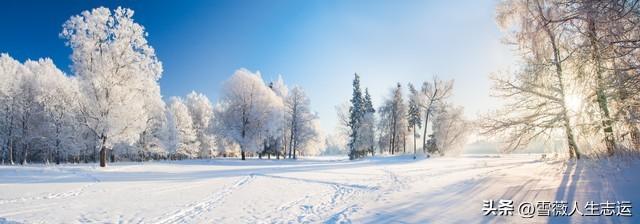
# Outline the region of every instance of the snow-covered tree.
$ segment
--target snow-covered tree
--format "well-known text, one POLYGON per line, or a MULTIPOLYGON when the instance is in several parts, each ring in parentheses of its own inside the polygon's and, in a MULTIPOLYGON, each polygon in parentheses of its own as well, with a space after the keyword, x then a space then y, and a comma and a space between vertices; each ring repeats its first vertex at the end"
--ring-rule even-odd
POLYGON ((323 152, 321 153, 324 155, 343 155, 348 154, 348 135, 344 135, 346 134, 340 130, 336 130, 332 133, 330 133, 326 135, 325 140, 325 148, 323 152))
MULTIPOLYGON (((236 157, 240 155, 240 150, 241 152, 239 145, 234 142, 234 141, 223 137, 223 136, 218 135, 214 135, 214 139, 216 155, 218 156, 227 157, 236 157)), ((216 108, 218 107, 213 107, 216 108)))
POLYGON ((326 147, 326 140, 324 137, 325 135, 322 130, 318 119, 313 119, 310 123, 306 131, 301 134, 302 141, 298 143, 298 147, 300 152, 299 154, 303 156, 315 156, 321 154, 326 147))
MULTIPOLYGON (((406 134, 408 131, 407 126, 408 126, 406 117, 407 111, 407 107, 403 99, 402 87, 400 83, 398 83, 395 88, 392 89, 390 93, 391 96, 385 100, 379 111, 380 119, 379 127, 378 129, 381 133, 380 139, 388 141, 389 154, 393 154, 399 151, 400 143, 406 148, 406 134)), ((385 141, 383 145, 387 145, 385 141)))
POLYGON ((198 140, 197 132, 193 125, 193 120, 188 108, 183 101, 183 100, 177 97, 173 97, 170 101, 168 110, 170 115, 169 117, 170 131, 172 134, 171 141, 174 143, 172 153, 176 158, 196 158, 199 154, 199 147, 200 143, 198 140))
POLYGON ((15 97, 16 101, 15 107, 17 114, 18 112, 17 121, 19 142, 21 146, 21 164, 25 164, 27 163, 33 146, 37 143, 42 143, 42 139, 40 134, 38 125, 42 122, 43 110, 42 104, 37 99, 39 91, 39 78, 45 75, 43 69, 40 69, 40 63, 36 61, 27 60, 24 65, 28 71, 23 74, 17 84, 19 88, 18 95, 15 97))
POLYGON ((78 112, 77 104, 77 100, 79 96, 78 88, 76 79, 67 76, 55 66, 53 62, 49 59, 41 59, 41 60, 30 63, 30 70, 37 75, 38 87, 38 92, 36 98, 37 102, 44 107, 44 119, 39 127, 43 132, 39 134, 47 140, 45 161, 48 162, 50 157, 54 157, 57 165, 67 156, 77 148, 77 136, 76 132, 80 129, 76 120, 76 116, 78 112), (53 152, 49 151, 53 148, 53 152))
MULTIPOLYGON (((585 40, 589 40, 587 47, 592 47, 587 51, 583 51, 586 55, 591 68, 600 67, 599 71, 592 69, 588 78, 597 82, 590 81, 589 91, 585 96, 590 96, 589 102, 599 102, 605 100, 603 96, 596 100, 592 100, 599 94, 592 94, 594 90, 598 91, 598 86, 605 91, 606 100, 610 100, 611 120, 615 122, 610 126, 615 126, 617 130, 610 129, 614 133, 618 133, 616 140, 619 145, 626 144, 628 148, 636 150, 640 149, 640 79, 640 61, 636 59, 640 57, 640 12, 640 5, 632 1, 620 1, 609 0, 605 1, 578 1, 577 4, 593 4, 597 7, 578 7, 574 9, 590 9, 580 14, 590 13, 594 32, 584 32, 580 34, 596 33, 585 40), (592 44, 593 36, 597 42, 592 44), (593 54, 598 51, 601 55, 593 54), (599 56, 599 58, 592 57, 599 56)), ((596 122, 596 131, 603 131, 606 137, 608 123, 604 111, 600 109, 600 122, 596 122)), ((584 19, 581 24, 587 24, 588 29, 590 23, 585 23, 584 19)))
POLYGON ((42 102, 38 101, 38 97, 41 89, 39 77, 46 75, 45 70, 41 68, 39 61, 33 61, 29 60, 22 64, 4 53, 1 57, 0 71, 3 82, 0 87, 0 95, 3 105, 2 118, 2 135, 3 145, 7 152, 9 162, 12 163, 17 159, 23 164, 30 160, 32 149, 41 145, 46 145, 40 135, 42 131, 40 125, 45 125, 42 102))
POLYGON ((282 100, 264 83, 259 73, 253 73, 245 69, 239 69, 229 79, 224 82, 220 99, 214 113, 215 120, 216 124, 214 126, 217 134, 236 143, 240 146, 242 159, 245 160, 245 152, 259 152, 263 143, 265 130, 269 128, 270 118, 277 116, 280 110, 283 106, 282 100))
POLYGON ((144 161, 154 155, 157 156, 165 156, 168 150, 168 146, 166 144, 168 125, 167 127, 166 105, 161 97, 159 85, 148 85, 150 89, 144 92, 147 96, 143 97, 144 100, 144 111, 146 114, 146 122, 144 129, 140 134, 140 138, 138 141, 138 147, 140 159, 144 161))
POLYGON ((364 114, 358 132, 360 136, 358 137, 359 143, 359 147, 365 150, 373 155, 374 155, 375 139, 375 127, 376 123, 375 116, 375 110, 367 87, 365 89, 363 101, 364 109, 364 114))
POLYGON ((453 85, 453 80, 446 81, 440 80, 437 76, 433 76, 432 81, 430 82, 423 82, 420 93, 421 93, 419 106, 421 107, 422 111, 421 113, 424 115, 423 142, 422 141, 423 150, 426 154, 427 144, 427 135, 428 123, 433 112, 437 104, 442 102, 451 96, 453 85))
POLYGON ((272 83, 271 88, 275 93, 278 96, 282 98, 287 98, 287 97, 289 93, 289 89, 287 85, 285 84, 284 80, 281 75, 278 75, 278 78, 272 83))
POLYGON ((507 149, 511 150, 521 148, 537 137, 559 129, 563 131, 567 141, 569 156, 573 158, 580 158, 580 153, 575 135, 575 128, 567 100, 575 80, 575 74, 568 72, 566 59, 574 53, 568 47, 575 39, 566 34, 562 23, 555 23, 554 20, 564 20, 565 13, 561 11, 550 2, 513 0, 502 2, 498 9, 498 23, 505 29, 512 30, 511 41, 519 45, 524 62, 520 71, 512 76, 493 75, 495 96, 502 97, 508 101, 504 108, 491 115, 487 116, 483 125, 485 134, 496 135, 506 135, 507 149))
MULTIPOLYGON (((288 143, 289 143, 290 135, 289 125, 287 125, 286 118, 287 114, 285 108, 282 108, 281 115, 273 118, 278 124, 279 132, 281 133, 273 133, 273 138, 280 138, 272 140, 270 146, 275 152, 277 158, 279 159, 280 155, 286 156, 286 151, 288 143)), ((279 75, 276 81, 271 83, 270 87, 280 99, 284 102, 287 100, 289 91, 288 87, 285 83, 281 75, 279 75)))
POLYGON ((214 139, 211 133, 211 123, 213 116, 213 107, 207 96, 201 93, 191 92, 186 97, 185 103, 189 109, 189 111, 193 120, 193 126, 196 131, 198 140, 200 144, 200 151, 199 155, 203 158, 209 158, 213 155, 214 139))
POLYGON ((434 110, 433 125, 432 124, 433 137, 430 141, 434 144, 429 148, 429 153, 438 153, 442 155, 447 154, 460 154, 467 141, 469 134, 471 133, 472 127, 471 123, 466 120, 463 115, 463 107, 454 107, 445 103, 439 103, 434 110))
POLYGON ((408 127, 413 133, 413 138, 414 160, 416 157, 416 147, 417 149, 416 141, 419 137, 417 133, 417 128, 421 128, 421 109, 419 105, 420 101, 420 94, 411 83, 408 84, 409 90, 409 98, 407 116, 408 127))
POLYGON ((5 159, 11 164, 13 164, 15 159, 14 155, 15 151, 15 138, 17 131, 15 127, 15 123, 17 119, 18 113, 16 105, 20 90, 20 83, 24 74, 29 71, 19 62, 7 54, 0 54, 0 80, 3 80, 0 83, 0 104, 2 107, 0 111, 0 138, 3 149, 3 163, 5 159))
POLYGON ((354 74, 353 86, 353 90, 352 97, 350 101, 349 114, 348 126, 350 130, 350 136, 349 147, 350 149, 349 154, 349 158, 352 160, 360 157, 359 147, 358 143, 360 142, 359 139, 360 136, 358 131, 360 130, 362 120, 364 116, 364 109, 362 92, 360 88, 360 79, 358 74, 354 74))
POLYGON ((536 108, 511 111, 498 111, 511 116, 509 121, 501 118, 504 122, 491 128, 508 134, 509 138, 510 146, 524 145, 539 135, 549 135, 557 130, 563 132, 567 141, 569 157, 580 157, 578 146, 585 145, 584 149, 595 149, 591 152, 604 152, 608 155, 613 155, 616 150, 626 144, 632 148, 640 147, 639 110, 638 104, 640 81, 638 74, 640 49, 640 4, 636 1, 554 1, 532 0, 508 0, 500 3, 497 8, 497 23, 509 34, 507 41, 517 45, 523 60, 522 66, 513 79, 501 77, 496 81, 502 89, 498 88, 500 95, 509 97, 509 108, 513 108, 516 100, 520 108, 536 108), (513 95, 531 94, 525 100, 513 95))
POLYGON ((80 91, 83 96, 80 109, 86 126, 98 137, 100 146, 100 166, 106 166, 107 150, 117 142, 132 143, 139 139, 141 133, 145 128, 148 115, 145 110, 145 91, 154 90, 162 71, 162 65, 155 55, 155 51, 147 42, 145 29, 133 20, 134 10, 119 7, 112 11, 103 7, 88 11, 84 11, 79 15, 73 16, 64 24, 61 36, 67 40, 67 45, 71 47, 73 51, 72 55, 73 69, 79 80, 80 91))
MULTIPOLYGON (((290 92, 286 102, 286 121, 290 128, 290 144, 289 157, 296 159, 296 152, 301 148, 311 147, 311 142, 317 141, 316 140, 320 135, 314 122, 318 117, 310 111, 310 101, 301 87, 295 86, 290 92)), ((315 144, 320 144, 323 142, 315 142, 315 144)))

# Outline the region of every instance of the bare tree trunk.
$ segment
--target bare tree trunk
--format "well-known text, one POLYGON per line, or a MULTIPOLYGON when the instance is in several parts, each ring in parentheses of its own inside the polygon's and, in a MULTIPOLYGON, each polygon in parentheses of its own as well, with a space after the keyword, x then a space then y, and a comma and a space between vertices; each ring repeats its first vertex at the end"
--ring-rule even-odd
POLYGON ((13 141, 11 137, 9 137, 8 141, 7 139, 8 144, 9 156, 8 154, 9 158, 9 163, 12 165, 14 165, 13 152, 14 154, 13 149, 13 141))
POLYGON ((294 160, 297 159, 296 154, 297 148, 296 150, 297 146, 297 142, 295 141, 294 140, 292 149, 293 153, 293 158, 294 160))
POLYGON ((51 148, 47 146, 45 152, 44 161, 46 165, 50 164, 50 159, 52 154, 51 152, 51 148))
POLYGON ((375 150, 374 146, 375 142, 375 137, 376 136, 372 135, 371 146, 370 145, 371 156, 374 157, 375 155, 375 150))
POLYGON ((23 146, 23 156, 21 164, 23 165, 27 164, 27 160, 29 148, 29 145, 31 144, 27 143, 23 146))
POLYGON ((413 128, 413 132, 414 136, 413 134, 414 139, 413 137, 414 143, 414 152, 413 159, 416 159, 416 145, 417 147, 416 138, 416 128, 414 123, 413 128))
POLYGON ((395 150, 395 141, 394 141, 396 137, 395 134, 396 136, 396 134, 392 132, 391 135, 391 144, 389 144, 389 151, 391 154, 392 156, 393 154, 393 153, 395 150))
POLYGON ((245 160, 245 152, 243 148, 241 151, 241 160, 245 160))
POLYGON ((100 150, 99 155, 100 167, 106 167, 107 159, 107 150, 106 146, 103 145, 100 150))
POLYGON ((102 135, 101 137, 102 143, 99 155, 100 161, 100 167, 106 167, 107 159, 107 150, 108 150, 106 146, 107 136, 102 135))
POLYGON ((293 151, 292 153, 293 148, 292 150, 293 146, 292 148, 293 144, 293 127, 291 130, 291 135, 289 141, 289 150, 288 152, 289 156, 288 154, 289 159, 291 159, 293 155, 292 156, 293 151))
POLYGON ((406 154, 406 133, 403 133, 403 153, 406 154))
POLYGON ((554 53, 554 57, 556 69, 556 74, 560 88, 561 100, 560 104, 561 104, 562 116, 568 143, 570 158, 580 159, 580 153, 577 146, 568 114, 566 103, 565 87, 564 82, 562 71, 563 71, 560 58, 559 51, 555 41, 555 36, 551 34, 551 32, 548 27, 545 27, 551 41, 554 53))
POLYGON ((394 116, 392 120, 391 144, 391 154, 393 155, 395 153, 396 145, 396 126, 396 119, 394 114, 391 114, 394 116))
POLYGON ((602 120, 603 130, 605 138, 604 139, 607 152, 608 156, 614 155, 615 141, 610 113, 608 107, 607 97, 604 90, 605 82, 603 75, 601 60, 598 44, 595 21, 591 16, 587 16, 589 33, 588 35, 591 43, 592 51, 592 59, 595 64, 596 80, 596 95, 599 108, 602 114, 602 120))
POLYGON ((28 138, 29 134, 29 128, 28 123, 30 115, 30 113, 26 112, 25 112, 22 117, 22 122, 21 120, 22 126, 22 141, 24 142, 22 147, 23 149, 23 157, 21 161, 22 166, 23 165, 27 163, 27 159, 30 141, 25 141, 26 139, 24 138, 28 138))
MULTIPOLYGON (((292 140, 290 147, 291 147, 291 151, 293 151, 293 159, 297 159, 297 155, 296 151, 297 151, 298 142, 294 140, 293 142, 292 140)), ((292 139, 293 141, 293 136, 292 139)))
POLYGON ((286 130, 283 130, 283 140, 282 138, 283 146, 282 151, 281 151, 283 159, 286 159, 287 153, 287 142, 288 142, 286 138, 286 130))
POLYGON ((630 127, 631 131, 630 135, 632 144, 633 144, 634 149, 636 149, 636 150, 640 149, 640 130, 638 130, 638 128, 632 125, 631 126, 633 127, 630 127))
POLYGON ((389 140, 389 148, 388 150, 390 155, 392 152, 393 142, 392 144, 393 139, 392 134, 394 133, 390 133, 389 140))
POLYGON ((572 130, 568 119, 565 119, 564 124, 565 128, 565 132, 566 132, 570 158, 573 158, 580 159, 580 154, 578 150, 577 144, 576 144, 574 135, 572 130))
POLYGON ((426 113, 425 124, 424 122, 423 139, 423 143, 422 145, 423 149, 423 153, 427 154, 426 153, 427 143, 427 131, 429 116, 430 111, 431 110, 427 109, 426 113))
MULTIPOLYGON (((92 145, 87 145, 87 151, 84 156, 85 163, 88 163, 88 159, 90 151, 88 150, 93 149, 93 155, 92 153, 91 158, 92 162, 96 162, 98 161, 97 158, 99 158, 99 151, 96 145, 90 146, 92 145)), ((106 157, 106 154, 105 155, 106 157)))
POLYGON ((59 136, 56 140, 56 153, 55 151, 56 157, 56 164, 58 164, 59 165, 61 161, 60 148, 61 140, 60 142, 59 136))

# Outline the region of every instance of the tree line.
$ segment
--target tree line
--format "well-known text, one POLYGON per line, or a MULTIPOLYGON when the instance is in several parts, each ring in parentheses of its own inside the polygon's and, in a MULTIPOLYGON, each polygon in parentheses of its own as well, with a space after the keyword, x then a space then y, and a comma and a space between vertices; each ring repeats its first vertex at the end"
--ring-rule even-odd
POLYGON ((369 155, 374 156, 377 148, 380 154, 403 154, 412 153, 415 159, 420 150, 424 155, 460 152, 472 128, 472 123, 464 118, 462 107, 453 105, 449 100, 453 90, 453 80, 443 81, 434 76, 432 80, 423 82, 421 89, 416 89, 412 83, 408 84, 408 95, 403 92, 402 84, 398 83, 391 90, 376 111, 367 87, 363 92, 360 86, 360 76, 355 73, 353 81, 353 91, 351 100, 345 105, 338 107, 338 115, 343 132, 348 136, 347 143, 349 159, 356 159, 369 155), (431 124, 431 132, 428 131, 429 124, 431 124), (420 138, 422 142, 418 145, 420 138))
POLYGON ((295 158, 299 155, 316 155, 324 143, 319 128, 317 115, 311 112, 309 99, 301 87, 294 86, 290 91, 280 76, 275 82, 266 83, 258 72, 251 72, 245 69, 237 70, 223 85, 220 100, 214 104, 203 94, 192 92, 184 98, 172 96, 166 104, 162 98, 158 82, 163 71, 161 62, 156 56, 154 48, 148 44, 144 27, 134 21, 132 10, 118 7, 115 11, 101 7, 73 16, 65 22, 60 36, 72 50, 72 75, 68 75, 57 68, 51 59, 27 60, 23 64, 4 52, 0 57, 0 125, 1 163, 56 162, 86 162, 99 160, 101 166, 106 166, 107 160, 130 160, 208 158, 219 156, 241 156, 244 160, 246 155, 285 157, 295 158))

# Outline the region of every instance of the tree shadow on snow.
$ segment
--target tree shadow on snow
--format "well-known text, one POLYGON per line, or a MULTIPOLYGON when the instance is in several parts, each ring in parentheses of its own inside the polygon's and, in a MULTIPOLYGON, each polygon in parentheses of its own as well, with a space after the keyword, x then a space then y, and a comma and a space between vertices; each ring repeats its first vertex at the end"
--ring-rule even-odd
MULTIPOLYGON (((567 165, 563 173, 563 177, 558 187, 554 201, 566 201, 570 212, 575 206, 575 202, 578 202, 578 209, 583 213, 587 213, 585 206, 587 202, 592 201, 597 204, 609 201, 615 203, 618 201, 628 200, 633 203, 640 200, 638 190, 638 180, 631 180, 627 179, 617 170, 609 170, 609 164, 605 161, 597 161, 582 160, 578 161, 570 161, 567 165)), ((598 215, 600 216, 582 216, 576 212, 571 216, 549 216, 548 223, 560 224, 569 223, 640 223, 636 216, 628 217, 598 215)))

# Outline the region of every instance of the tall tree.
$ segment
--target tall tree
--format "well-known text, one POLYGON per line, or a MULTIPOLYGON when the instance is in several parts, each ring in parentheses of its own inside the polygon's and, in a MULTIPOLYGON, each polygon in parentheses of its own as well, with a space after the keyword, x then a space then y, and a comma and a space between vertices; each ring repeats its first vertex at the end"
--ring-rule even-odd
MULTIPOLYGON (((67 76, 55 66, 50 59, 42 59, 32 64, 31 70, 40 76, 38 79, 39 83, 38 91, 36 97, 36 101, 43 106, 43 110, 46 121, 38 127, 48 133, 41 133, 41 136, 47 138, 50 145, 44 146, 47 148, 53 148, 54 150, 56 164, 60 164, 66 151, 69 152, 75 147, 76 130, 78 130, 76 121, 77 107, 77 100, 79 96, 77 83, 76 79, 67 76)), ((45 160, 47 163, 52 153, 47 153, 45 160)))
POLYGON ((253 73, 245 69, 240 69, 234 73, 234 75, 224 82, 219 102, 214 113, 216 123, 214 126, 216 133, 225 138, 234 142, 240 146, 242 160, 245 160, 245 152, 257 152, 262 144, 264 139, 262 135, 265 133, 265 129, 270 128, 270 119, 280 112, 283 105, 282 100, 270 89, 264 83, 259 73, 253 73))
POLYGON ((358 140, 359 135, 358 131, 361 125, 362 120, 364 115, 364 109, 362 93, 360 87, 360 79, 358 73, 354 74, 353 86, 353 90, 352 97, 350 101, 351 104, 349 108, 349 118, 348 125, 350 129, 349 156, 351 160, 355 159, 359 157, 358 147, 359 139, 358 140))
POLYGON ((583 0, 579 1, 553 2, 548 3, 548 7, 567 14, 562 18, 549 21, 552 23, 557 23, 561 26, 566 23, 566 35, 571 36, 576 39, 575 43, 568 46, 574 53, 567 57, 567 61, 575 64, 578 79, 587 88, 583 88, 584 95, 590 96, 593 95, 593 102, 595 102, 594 112, 598 115, 591 118, 595 121, 598 121, 599 125, 590 125, 602 131, 604 144, 607 154, 613 155, 615 146, 616 146, 613 127, 613 120, 610 105, 611 97, 610 90, 612 73, 608 72, 608 61, 605 59, 613 59, 612 49, 605 36, 606 34, 605 29, 615 18, 620 16, 611 13, 613 7, 620 3, 616 1, 602 1, 583 0))
MULTIPOLYGON (((281 115, 272 118, 278 121, 278 127, 280 131, 279 135, 274 133, 274 137, 280 136, 278 137, 281 139, 274 141, 281 146, 275 148, 276 153, 276 157, 278 160, 281 154, 285 157, 287 148, 290 131, 286 121, 287 112, 283 109, 281 115)), ((279 74, 277 80, 270 85, 271 88, 274 92, 282 101, 286 103, 286 99, 288 98, 289 92, 289 87, 285 84, 283 78, 279 74)))
POLYGON ((374 155, 375 140, 375 123, 376 125, 375 114, 376 110, 374 109, 372 100, 367 87, 365 89, 363 101, 364 109, 364 114, 362 119, 362 123, 360 127, 359 134, 361 135, 359 139, 360 141, 359 145, 367 151, 374 155))
POLYGON ((38 124, 41 120, 44 113, 42 103, 38 101, 40 78, 46 75, 48 69, 41 69, 45 62, 44 60, 38 61, 27 60, 24 65, 28 70, 21 78, 18 84, 19 89, 16 106, 18 115, 17 118, 20 142, 22 147, 21 164, 25 164, 29 161, 30 152, 37 141, 39 141, 38 124))
POLYGON ((286 114, 287 112, 286 120, 290 127, 290 140, 289 147, 290 145, 289 156, 291 158, 296 159, 296 152, 299 151, 300 146, 304 146, 308 144, 319 136, 316 127, 313 122, 317 119, 317 116, 310 111, 310 101, 301 87, 296 86, 292 88, 286 101, 286 114))
MULTIPOLYGON (((633 101, 633 94, 629 94, 637 83, 638 77, 628 76, 628 71, 637 70, 638 60, 638 32, 640 32, 640 3, 636 0, 628 1, 606 0, 602 1, 588 0, 580 0, 554 4, 570 15, 564 20, 570 20, 570 34, 577 40, 572 49, 575 52, 572 57, 572 62, 576 65, 579 79, 583 82, 585 94, 588 102, 594 102, 594 108, 591 119, 595 122, 586 123, 596 131, 601 131, 607 155, 613 155, 618 143, 615 133, 623 133, 618 129, 626 129, 631 139, 632 145, 634 141, 640 144, 640 130, 630 121, 637 113, 632 105, 626 102, 633 101), (615 125, 618 121, 622 125, 615 125)), ((620 139, 625 138, 626 133, 620 135, 620 139)))
POLYGON ((185 104, 186 104, 188 108, 193 121, 193 126, 196 131, 197 139, 200 144, 199 153, 200 158, 210 158, 213 154, 213 137, 210 133, 210 129, 211 121, 213 118, 213 107, 207 96, 203 94, 193 91, 186 96, 185 104))
POLYGON ((147 42, 145 29, 133 20, 134 10, 119 7, 113 11, 106 8, 102 7, 88 11, 84 11, 79 15, 74 16, 64 23, 61 36, 67 40, 67 45, 71 47, 73 51, 72 55, 73 69, 80 82, 80 90, 84 97, 81 102, 81 112, 84 117, 85 125, 99 138, 100 152, 100 167, 106 166, 107 151, 116 143, 122 142, 131 143, 137 141, 145 127, 146 115, 144 108, 144 92, 155 86, 162 72, 162 65, 155 55, 155 51, 147 42))
POLYGON ((6 158, 10 164, 14 164, 15 159, 14 156, 15 137, 16 133, 15 123, 17 119, 18 113, 16 105, 20 90, 20 86, 19 84, 22 78, 29 70, 19 62, 7 54, 0 54, 0 79, 3 80, 0 84, 0 105, 2 105, 1 112, 2 116, 0 122, 0 131, 3 148, 3 163, 5 158, 6 158))
POLYGON ((424 153, 426 153, 427 143, 427 133, 428 123, 435 107, 438 103, 443 101, 451 96, 453 85, 453 80, 446 81, 440 80, 437 76, 433 76, 432 81, 430 82, 423 82, 421 89, 421 99, 419 104, 425 117, 424 119, 423 140, 422 144, 424 153))
POLYGON ((413 147, 414 151, 413 156, 416 160, 416 150, 417 146, 416 139, 419 137, 417 133, 417 128, 421 128, 421 109, 419 106, 420 98, 420 94, 411 83, 408 84, 409 92, 409 96, 408 109, 407 114, 408 128, 413 131, 413 140, 414 142, 413 147))
MULTIPOLYGON (((604 48, 606 53, 601 59, 606 61, 603 66, 606 72, 606 81, 613 90, 606 91, 612 94, 609 99, 612 99, 614 107, 612 118, 621 124, 616 126, 618 129, 620 142, 626 140, 629 144, 629 148, 640 149, 640 93, 640 62, 638 59, 640 56, 640 5, 637 0, 627 1, 606 0, 601 2, 606 6, 601 10, 597 10, 599 28, 600 36, 599 41, 602 47, 600 49, 604 48)), ((589 1, 587 3, 599 3, 589 1)))
POLYGON ((188 108, 185 104, 183 100, 177 97, 172 97, 168 110, 170 115, 169 119, 172 126, 172 132, 174 140, 173 150, 172 151, 174 158, 196 158, 199 154, 199 149, 200 143, 198 140, 197 131, 192 124, 194 123, 188 108))
POLYGON ((497 21, 503 28, 513 30, 512 41, 518 45, 524 60, 523 70, 513 78, 493 77, 496 92, 496 96, 505 98, 509 101, 503 110, 486 118, 484 125, 485 133, 494 134, 506 133, 509 137, 507 148, 516 149, 525 145, 540 135, 547 134, 556 129, 562 129, 566 138, 570 157, 580 158, 580 153, 575 139, 574 128, 567 104, 568 95, 572 87, 568 84, 576 78, 570 76, 565 70, 565 61, 572 53, 565 50, 567 44, 573 40, 564 34, 565 30, 562 22, 554 21, 566 21, 566 15, 548 2, 539 0, 509 0, 501 3, 498 9, 497 21))
MULTIPOLYGON (((147 90, 142 92, 143 106, 146 120, 138 141, 138 147, 140 159, 145 160, 153 154, 165 154, 168 149, 165 143, 167 132, 167 122, 166 109, 167 107, 161 96, 160 90, 160 86, 152 83, 147 83, 147 90)), ((146 82, 156 82, 152 79, 147 79, 146 82)))
POLYGON ((402 87, 400 83, 397 83, 396 87, 390 91, 390 95, 379 109, 380 121, 380 125, 379 130, 382 134, 381 139, 388 140, 388 150, 390 154, 394 154, 399 151, 400 143, 404 144, 408 125, 406 117, 407 111, 407 107, 404 101, 403 96, 402 87))

